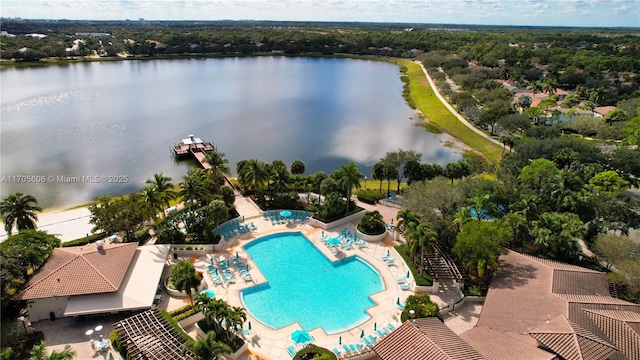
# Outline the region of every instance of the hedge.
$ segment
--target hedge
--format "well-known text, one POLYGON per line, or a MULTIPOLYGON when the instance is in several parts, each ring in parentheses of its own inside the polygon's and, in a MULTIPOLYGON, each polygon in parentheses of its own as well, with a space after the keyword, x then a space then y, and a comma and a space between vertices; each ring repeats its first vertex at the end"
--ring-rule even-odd
POLYGON ((359 189, 356 194, 359 201, 370 204, 374 204, 376 203, 384 197, 382 193, 378 192, 380 191, 376 189, 359 189))

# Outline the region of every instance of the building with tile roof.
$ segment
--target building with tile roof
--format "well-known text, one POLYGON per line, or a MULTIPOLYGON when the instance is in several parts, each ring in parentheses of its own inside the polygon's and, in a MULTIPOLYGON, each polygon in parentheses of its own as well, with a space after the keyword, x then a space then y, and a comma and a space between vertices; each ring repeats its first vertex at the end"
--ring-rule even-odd
POLYGON ((79 247, 56 248, 47 261, 13 299, 27 301, 30 321, 61 317, 144 309, 152 306, 155 294, 169 249, 167 245, 157 245, 138 247, 136 243, 110 244, 95 243, 79 247))
POLYGON ((405 321, 402 325, 380 341, 373 348, 374 352, 383 360, 485 360, 481 354, 457 335, 437 318, 433 317, 405 321))
POLYGON ((601 360, 605 359, 622 360, 640 360, 640 306, 611 296, 605 274, 577 266, 508 251, 506 255, 500 256, 500 267, 493 279, 488 292, 476 327, 457 336, 436 318, 409 320, 374 346, 373 350, 383 360, 477 359, 498 360, 550 360, 555 359, 578 360, 601 360))
POLYGON ((566 359, 629 359, 640 360, 640 340, 639 336, 640 326, 636 319, 640 318, 640 305, 632 303, 610 296, 607 280, 605 274, 577 266, 508 251, 506 255, 500 257, 501 267, 494 277, 487 295, 477 326, 506 332, 528 343, 534 338, 539 346, 566 359))

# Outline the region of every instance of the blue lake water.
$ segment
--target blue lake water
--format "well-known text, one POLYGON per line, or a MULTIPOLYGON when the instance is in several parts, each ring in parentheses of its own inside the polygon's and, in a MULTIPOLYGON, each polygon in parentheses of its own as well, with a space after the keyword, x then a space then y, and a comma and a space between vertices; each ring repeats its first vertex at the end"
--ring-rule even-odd
POLYGON ((276 329, 298 322, 303 329, 308 331, 321 327, 328 333, 333 333, 353 327, 369 319, 366 309, 375 305, 369 296, 384 290, 384 285, 379 274, 365 261, 357 257, 352 257, 334 262, 329 261, 301 232, 269 235, 252 242, 245 246, 246 251, 269 282, 243 290, 241 295, 244 306, 251 314, 264 324, 276 329))
POLYGON ((139 190, 154 173, 164 173, 178 182, 195 163, 174 161, 170 147, 191 133, 213 143, 226 155, 234 173, 237 160, 255 158, 267 162, 279 159, 289 164, 296 159, 304 160, 308 174, 318 171, 333 172, 340 165, 355 160, 364 174, 369 175, 371 166, 388 151, 400 148, 417 150, 423 154, 423 161, 443 164, 461 159, 460 150, 442 145, 451 137, 431 134, 414 125, 419 121, 416 112, 408 107, 401 95, 402 88, 397 65, 382 62, 348 59, 269 57, 200 59, 99 62, 28 68, 2 67, 0 107, 0 172, 2 176, 35 175, 53 176, 55 180, 29 184, 4 181, 1 191, 2 195, 20 191, 34 195, 43 207, 85 203, 102 194, 116 195, 139 190), (126 176, 127 182, 67 183, 61 177, 87 176, 126 176))

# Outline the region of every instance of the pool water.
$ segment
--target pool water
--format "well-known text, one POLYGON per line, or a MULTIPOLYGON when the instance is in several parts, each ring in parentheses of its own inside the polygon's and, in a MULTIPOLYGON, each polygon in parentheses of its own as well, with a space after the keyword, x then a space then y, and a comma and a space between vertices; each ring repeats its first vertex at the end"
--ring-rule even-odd
POLYGON ((384 284, 378 272, 367 262, 356 256, 332 262, 328 259, 300 232, 269 235, 247 244, 244 248, 266 278, 267 282, 241 291, 241 297, 246 309, 257 319, 268 326, 278 329, 296 322, 306 331, 321 327, 328 333, 334 333, 351 328, 369 319, 366 309, 375 305, 370 296, 385 289, 384 284))

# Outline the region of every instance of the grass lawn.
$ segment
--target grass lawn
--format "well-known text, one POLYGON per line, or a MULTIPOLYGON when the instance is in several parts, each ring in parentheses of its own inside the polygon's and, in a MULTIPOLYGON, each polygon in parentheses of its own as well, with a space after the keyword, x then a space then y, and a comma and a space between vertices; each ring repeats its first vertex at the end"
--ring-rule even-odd
POLYGON ((407 74, 410 80, 410 85, 411 95, 418 109, 427 117, 429 121, 475 150, 483 154, 489 160, 494 163, 498 163, 501 157, 502 149, 500 146, 486 139, 467 127, 456 118, 440 101, 435 94, 422 70, 421 66, 413 62, 401 60, 397 60, 396 63, 407 67, 407 74))

